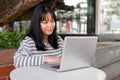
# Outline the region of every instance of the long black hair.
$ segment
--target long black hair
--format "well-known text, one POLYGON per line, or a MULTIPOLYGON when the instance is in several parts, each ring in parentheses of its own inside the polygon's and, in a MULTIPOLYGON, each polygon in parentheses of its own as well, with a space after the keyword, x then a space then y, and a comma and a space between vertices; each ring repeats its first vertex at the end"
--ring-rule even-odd
POLYGON ((47 13, 50 13, 55 22, 55 26, 54 30, 52 34, 48 36, 48 40, 51 46, 56 49, 57 48, 58 48, 57 34, 56 29, 56 17, 54 12, 50 7, 43 5, 39 5, 34 9, 31 21, 31 23, 30 27, 26 36, 28 36, 32 38, 35 42, 36 48, 39 50, 46 50, 45 47, 45 45, 43 41, 43 31, 42 33, 40 22, 44 20, 42 19, 45 19, 47 13))

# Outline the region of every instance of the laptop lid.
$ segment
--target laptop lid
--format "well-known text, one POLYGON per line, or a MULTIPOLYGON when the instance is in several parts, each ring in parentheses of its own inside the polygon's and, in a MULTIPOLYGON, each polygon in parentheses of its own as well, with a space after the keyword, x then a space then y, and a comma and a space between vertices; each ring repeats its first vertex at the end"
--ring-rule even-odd
POLYGON ((60 66, 58 70, 58 68, 56 68, 56 64, 57 64, 58 67, 58 63, 53 63, 55 62, 49 64, 45 64, 44 66, 45 68, 54 70, 59 71, 66 71, 75 69, 87 67, 91 66, 93 58, 94 58, 95 54, 96 46, 98 37, 96 36, 66 36, 64 40, 64 44, 63 51, 61 58, 60 66))
POLYGON ((60 67, 59 71, 63 71, 75 69, 82 68, 86 67, 91 66, 93 59, 95 55, 96 46, 98 37, 96 36, 67 36, 66 38, 65 36, 64 44, 63 53, 61 59, 60 67))

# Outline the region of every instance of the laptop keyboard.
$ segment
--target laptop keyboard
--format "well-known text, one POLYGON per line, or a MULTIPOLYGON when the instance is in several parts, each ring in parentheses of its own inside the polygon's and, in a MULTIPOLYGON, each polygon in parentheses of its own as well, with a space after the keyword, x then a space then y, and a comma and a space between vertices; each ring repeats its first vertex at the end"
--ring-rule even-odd
POLYGON ((60 67, 60 65, 55 65, 57 66, 52 66, 52 68, 59 69, 60 67))

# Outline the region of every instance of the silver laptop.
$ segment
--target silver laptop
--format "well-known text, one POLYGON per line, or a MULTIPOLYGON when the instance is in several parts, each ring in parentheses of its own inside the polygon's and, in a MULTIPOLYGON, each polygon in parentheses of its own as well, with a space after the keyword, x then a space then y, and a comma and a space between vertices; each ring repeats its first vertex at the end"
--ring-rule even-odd
POLYGON ((64 40, 64 44, 63 51, 61 58, 61 62, 59 63, 55 62, 51 63, 52 62, 48 63, 43 63, 43 66, 42 67, 53 70, 58 71, 67 71, 77 69, 83 68, 91 66, 93 59, 95 55, 96 46, 98 37, 96 36, 66 36, 64 40))

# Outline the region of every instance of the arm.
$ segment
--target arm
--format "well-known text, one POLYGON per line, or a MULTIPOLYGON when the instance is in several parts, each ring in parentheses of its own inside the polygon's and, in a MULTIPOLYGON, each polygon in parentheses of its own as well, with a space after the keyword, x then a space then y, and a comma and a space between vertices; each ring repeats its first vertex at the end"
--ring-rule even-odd
POLYGON ((43 58, 43 62, 58 62, 59 63, 61 59, 60 57, 54 56, 44 56, 43 58))
POLYGON ((58 43, 59 47, 61 50, 61 54, 57 55, 60 56, 61 56, 63 49, 64 43, 63 39, 59 36, 58 37, 58 43))
MULTIPOLYGON (((39 52, 39 54, 34 54, 33 50, 31 50, 30 44, 35 45, 36 44, 30 43, 32 41, 31 38, 29 38, 27 37, 27 38, 25 38, 25 40, 22 41, 20 46, 17 52, 15 53, 15 55, 14 55, 14 65, 15 67, 22 67, 22 66, 41 66, 42 65, 42 56, 45 56, 46 57, 45 55, 49 55, 49 56, 52 56, 53 55, 54 57, 57 56, 56 58, 54 58, 55 59, 58 58, 58 56, 61 56, 62 50, 63 49, 63 41, 61 37, 58 37, 58 44, 59 44, 59 49, 56 49, 56 50, 51 50, 51 51, 41 51, 41 52, 39 52), (45 54, 44 54, 45 53, 45 54)), ((47 59, 46 58, 43 59, 47 60, 47 61, 50 60, 51 61, 51 60, 53 61, 53 57, 49 57, 47 56, 47 59)), ((59 60, 58 61, 59 61, 59 60)))
POLYGON ((63 47, 63 43, 64 43, 62 38, 59 36, 58 37, 58 43, 60 51, 59 54, 55 55, 48 55, 43 57, 43 62, 60 62, 61 58, 60 57, 62 53, 63 47))
POLYGON ((39 55, 35 55, 31 54, 31 53, 30 49, 31 51, 29 41, 30 40, 26 39, 22 41, 18 50, 15 54, 14 57, 14 66, 16 67, 29 66, 40 66, 42 62, 42 55, 38 54, 39 55))

